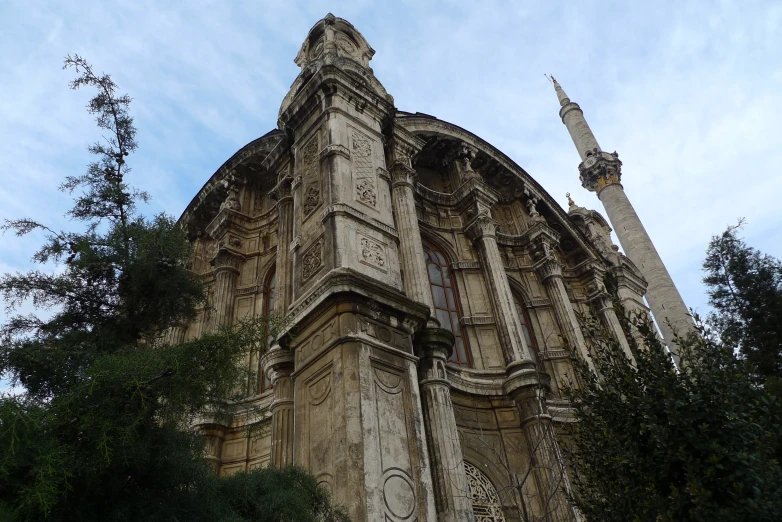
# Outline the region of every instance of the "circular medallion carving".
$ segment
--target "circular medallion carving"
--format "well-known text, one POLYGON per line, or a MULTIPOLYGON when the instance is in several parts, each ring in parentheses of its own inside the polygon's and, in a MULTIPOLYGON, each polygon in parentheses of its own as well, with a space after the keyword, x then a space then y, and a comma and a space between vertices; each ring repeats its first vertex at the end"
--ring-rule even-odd
POLYGON ((400 475, 392 475, 386 479, 383 488, 384 498, 387 509, 394 516, 400 519, 407 519, 412 515, 415 508, 416 499, 414 490, 410 482, 400 475))

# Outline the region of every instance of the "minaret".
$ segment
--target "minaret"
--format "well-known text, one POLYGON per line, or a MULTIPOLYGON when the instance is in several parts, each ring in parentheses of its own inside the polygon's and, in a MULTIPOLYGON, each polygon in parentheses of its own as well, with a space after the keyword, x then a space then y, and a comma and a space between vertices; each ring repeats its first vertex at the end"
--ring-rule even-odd
POLYGON ((603 204, 612 226, 626 254, 641 271, 648 284, 646 298, 667 345, 675 354, 674 330, 682 337, 694 331, 694 325, 687 308, 672 279, 621 185, 621 163, 616 152, 610 153, 602 151, 586 121, 579 105, 571 101, 557 81, 551 76, 561 107, 559 114, 568 130, 582 161, 579 165, 580 179, 583 187, 590 191, 595 192, 603 204))

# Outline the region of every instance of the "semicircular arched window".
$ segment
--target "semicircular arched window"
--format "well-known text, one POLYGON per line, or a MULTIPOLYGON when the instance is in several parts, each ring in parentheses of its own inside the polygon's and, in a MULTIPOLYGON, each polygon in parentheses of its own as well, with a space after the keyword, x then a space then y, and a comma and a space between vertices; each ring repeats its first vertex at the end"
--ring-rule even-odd
MULTIPOLYGON (((270 314, 274 312, 275 308, 276 276, 276 267, 273 267, 267 276, 264 284, 263 293, 263 314, 270 314)), ((260 383, 260 391, 263 392, 272 389, 272 382, 261 368, 259 381, 260 383)))
POLYGON ((452 332, 455 337, 455 344, 453 353, 449 361, 460 366, 472 366, 468 351, 467 340, 461 327, 460 320, 462 316, 455 284, 450 269, 447 257, 438 249, 424 242, 424 253, 433 301, 435 318, 439 321, 441 327, 452 332))
POLYGON ((528 311, 523 301, 515 290, 512 293, 514 302, 521 325, 522 331, 527 345, 532 351, 535 357, 535 361, 539 366, 540 360, 537 342, 532 327, 532 325, 528 311))
POLYGON ((471 499, 473 513, 477 522, 505 522, 501 504, 497 490, 485 474, 476 467, 465 461, 464 466, 468 484, 470 501, 471 499))

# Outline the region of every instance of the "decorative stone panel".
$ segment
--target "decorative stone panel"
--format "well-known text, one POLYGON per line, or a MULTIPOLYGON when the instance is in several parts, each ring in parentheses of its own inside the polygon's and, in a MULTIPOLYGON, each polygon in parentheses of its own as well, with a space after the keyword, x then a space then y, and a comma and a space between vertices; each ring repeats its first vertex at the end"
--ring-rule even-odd
POLYGON ((318 136, 316 135, 312 138, 303 147, 300 155, 301 167, 301 181, 303 186, 302 211, 304 219, 310 215, 320 206, 321 200, 321 183, 320 168, 318 148, 318 136))
POLYGON ((376 175, 372 155, 372 140, 362 133, 355 129, 351 129, 351 149, 356 201, 373 208, 377 207, 378 193, 377 195, 376 175))
POLYGON ((318 272, 323 265, 323 238, 319 238, 301 255, 301 272, 302 280, 305 281, 311 278, 314 274, 318 272))

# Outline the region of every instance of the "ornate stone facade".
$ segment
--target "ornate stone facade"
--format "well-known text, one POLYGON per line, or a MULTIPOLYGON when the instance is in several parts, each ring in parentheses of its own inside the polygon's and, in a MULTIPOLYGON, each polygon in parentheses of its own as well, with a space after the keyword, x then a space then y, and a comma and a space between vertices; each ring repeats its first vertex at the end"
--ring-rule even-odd
POLYGON ((400 112, 368 66, 374 51, 351 24, 330 14, 313 26, 295 60, 302 70, 280 108, 279 127, 242 148, 213 175, 180 218, 195 244, 193 268, 209 282, 214 302, 193 322, 167 334, 173 341, 193 338, 215 326, 270 311, 290 317, 296 337, 281 336, 263 357, 245 362, 259 379, 247 389, 248 413, 263 407, 267 431, 247 433, 254 414, 239 415, 230 427, 204 421, 210 461, 222 475, 268 465, 296 464, 307 468, 356 521, 521 520, 522 513, 559 522, 579 519, 566 502, 568 482, 558 444, 571 423, 559 384, 572 376, 566 349, 569 344, 588 356, 575 314, 596 308, 610 331, 624 338, 601 285, 603 273, 614 273, 624 302, 642 308, 645 282, 633 263, 613 249, 606 224, 585 210, 567 214, 525 170, 487 142, 455 125, 421 114, 400 112))

